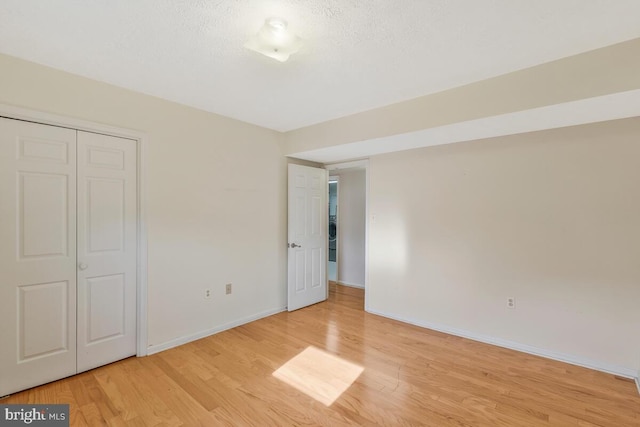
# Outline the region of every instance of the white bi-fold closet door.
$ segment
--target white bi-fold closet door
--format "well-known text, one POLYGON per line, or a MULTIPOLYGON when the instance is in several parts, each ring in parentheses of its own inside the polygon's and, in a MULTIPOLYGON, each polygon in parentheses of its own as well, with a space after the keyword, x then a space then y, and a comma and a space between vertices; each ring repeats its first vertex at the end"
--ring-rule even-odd
POLYGON ((4 118, 0 118, 0 396, 5 395, 103 365, 136 354, 137 175, 136 142, 128 139, 4 118))

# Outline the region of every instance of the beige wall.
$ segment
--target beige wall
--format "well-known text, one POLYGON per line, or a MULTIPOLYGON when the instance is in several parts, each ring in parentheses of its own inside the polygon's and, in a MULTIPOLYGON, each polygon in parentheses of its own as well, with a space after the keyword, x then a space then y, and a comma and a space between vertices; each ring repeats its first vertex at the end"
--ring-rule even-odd
POLYGON ((149 137, 147 156, 147 190, 149 345, 156 345, 238 321, 250 316, 286 307, 286 160, 282 153, 282 135, 268 130, 12 58, 0 54, 0 103, 8 104, 146 132, 149 137), (225 297, 223 287, 228 281, 234 284, 233 294, 225 297), (203 300, 204 288, 213 286, 213 299, 203 300))
POLYGON ((337 281, 345 284, 365 287, 365 233, 366 211, 366 170, 358 170, 339 174, 338 203, 338 262, 337 281))
POLYGON ((635 375, 640 367, 640 309, 640 118, 401 152, 374 157, 370 161, 370 244, 368 299, 370 310, 419 324, 438 327, 535 350, 606 369, 635 375), (516 310, 506 308, 507 297, 516 297, 516 310))

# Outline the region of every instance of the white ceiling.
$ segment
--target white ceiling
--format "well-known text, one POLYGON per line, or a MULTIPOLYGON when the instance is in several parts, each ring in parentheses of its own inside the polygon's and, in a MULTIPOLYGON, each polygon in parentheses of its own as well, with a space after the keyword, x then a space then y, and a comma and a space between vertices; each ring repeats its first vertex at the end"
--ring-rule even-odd
POLYGON ((640 37, 640 0, 222 0, 0 0, 0 52, 112 84, 280 131, 286 131, 447 89, 634 38, 640 37), (242 47, 269 16, 282 16, 305 42, 301 51, 284 64, 261 56, 242 47))

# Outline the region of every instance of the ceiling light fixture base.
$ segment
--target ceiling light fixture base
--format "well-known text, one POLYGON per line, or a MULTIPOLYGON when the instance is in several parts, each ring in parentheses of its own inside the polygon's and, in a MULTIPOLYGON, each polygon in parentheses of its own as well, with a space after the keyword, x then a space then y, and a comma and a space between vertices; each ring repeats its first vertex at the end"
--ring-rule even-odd
POLYGON ((265 23, 255 36, 245 43, 245 47, 249 49, 281 62, 287 61, 291 55, 297 52, 302 47, 302 40, 287 29, 288 23, 284 19, 276 17, 272 17, 265 20, 265 23))

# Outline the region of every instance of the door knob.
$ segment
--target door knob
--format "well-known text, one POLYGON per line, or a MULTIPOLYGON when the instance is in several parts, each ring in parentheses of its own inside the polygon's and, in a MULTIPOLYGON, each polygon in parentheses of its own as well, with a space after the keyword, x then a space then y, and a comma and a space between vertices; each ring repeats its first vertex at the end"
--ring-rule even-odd
POLYGON ((88 267, 88 265, 84 263, 79 263, 78 268, 81 270, 86 270, 88 267))
POLYGON ((300 248, 303 246, 299 245, 295 244, 297 243, 291 243, 290 246, 292 248, 300 247, 300 248))

